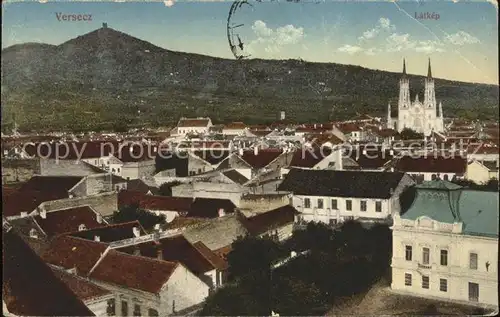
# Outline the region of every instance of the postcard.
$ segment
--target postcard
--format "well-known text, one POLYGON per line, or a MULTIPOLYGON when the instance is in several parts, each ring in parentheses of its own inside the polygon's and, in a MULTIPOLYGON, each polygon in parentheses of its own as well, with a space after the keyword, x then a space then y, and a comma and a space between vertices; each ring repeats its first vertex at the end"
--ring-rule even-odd
POLYGON ((4 253, 3 311, 5 316, 174 316, 452 315, 493 314, 498 311, 498 228, 499 126, 498 3, 493 0, 395 0, 381 1, 309 0, 189 0, 133 1, 10 0, 2 2, 1 104, 2 190, 4 253))

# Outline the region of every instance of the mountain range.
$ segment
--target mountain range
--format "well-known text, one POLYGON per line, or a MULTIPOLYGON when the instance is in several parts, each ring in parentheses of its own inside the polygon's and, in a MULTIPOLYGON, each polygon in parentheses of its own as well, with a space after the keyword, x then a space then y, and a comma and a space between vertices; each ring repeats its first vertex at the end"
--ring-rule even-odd
MULTIPOLYGON (((15 121, 24 129, 67 129, 84 130, 149 125, 172 125, 182 116, 211 116, 215 122, 242 121, 250 123, 263 123, 277 119, 279 111, 286 111, 287 118, 296 121, 323 121, 349 117, 356 113, 384 116, 388 102, 397 105, 398 85, 401 74, 369 69, 358 66, 329 63, 316 63, 299 60, 270 60, 254 59, 232 60, 168 50, 105 26, 101 28, 58 45, 28 43, 10 46, 2 50, 2 123, 7 130, 15 121)), ((436 98, 443 103, 445 116, 467 114, 485 116, 496 115, 498 108, 498 86, 436 79, 436 98)), ((410 75, 412 98, 423 93, 423 77, 410 75)))

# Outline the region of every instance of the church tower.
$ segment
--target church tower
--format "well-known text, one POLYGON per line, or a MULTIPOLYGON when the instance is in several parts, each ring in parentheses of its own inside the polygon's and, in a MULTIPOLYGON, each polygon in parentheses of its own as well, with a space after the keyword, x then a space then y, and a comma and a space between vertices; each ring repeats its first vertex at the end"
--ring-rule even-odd
POLYGON ((410 95, 409 80, 406 71, 406 66, 405 59, 403 59, 403 71, 402 76, 400 80, 400 88, 398 104, 398 111, 397 130, 400 131, 409 125, 410 116, 408 114, 411 107, 410 95))
POLYGON ((434 112, 436 112, 436 100, 435 95, 434 80, 432 77, 431 66, 431 62, 429 57, 428 70, 427 77, 425 80, 425 88, 424 107, 427 109, 434 109, 434 112))
POLYGON ((398 105, 398 110, 403 109, 407 109, 409 108, 411 103, 410 100, 409 80, 407 76, 406 71, 405 59, 403 59, 403 72, 402 76, 400 80, 400 89, 398 105))

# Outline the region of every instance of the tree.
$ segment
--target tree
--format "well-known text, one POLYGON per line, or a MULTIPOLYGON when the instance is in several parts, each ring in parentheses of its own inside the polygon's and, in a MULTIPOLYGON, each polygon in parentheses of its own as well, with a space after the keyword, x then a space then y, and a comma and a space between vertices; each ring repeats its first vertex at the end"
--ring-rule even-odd
POLYGON ((229 279, 232 280, 239 278, 246 278, 251 275, 250 279, 255 279, 257 274, 263 279, 267 278, 267 274, 272 264, 277 260, 286 256, 288 252, 279 244, 273 240, 267 238, 249 237, 245 237, 237 239, 232 245, 232 249, 227 256, 229 267, 229 279))
POLYGON ((422 133, 418 133, 415 131, 409 128, 404 128, 400 133, 400 138, 403 140, 417 140, 424 139, 424 135, 422 133))
POLYGON ((313 283, 309 283, 290 277, 283 277, 273 285, 271 310, 283 316, 313 316, 322 315, 329 307, 327 300, 326 302, 322 291, 313 283))
POLYGON ((463 187, 475 190, 484 191, 490 191, 497 192, 499 188, 499 184, 498 179, 494 178, 492 179, 491 179, 487 182, 483 184, 478 184, 471 180, 467 179, 456 179, 452 181, 454 183, 463 187))
POLYGON ((200 314, 202 316, 269 316, 269 312, 255 296, 250 293, 244 288, 237 285, 228 285, 219 289, 213 294, 207 298, 200 314))
POLYGON ((122 223, 129 222, 137 220, 146 230, 151 230, 157 224, 162 224, 166 222, 165 215, 156 215, 138 207, 138 205, 130 205, 128 206, 123 206, 120 210, 113 213, 112 220, 113 223, 122 223))

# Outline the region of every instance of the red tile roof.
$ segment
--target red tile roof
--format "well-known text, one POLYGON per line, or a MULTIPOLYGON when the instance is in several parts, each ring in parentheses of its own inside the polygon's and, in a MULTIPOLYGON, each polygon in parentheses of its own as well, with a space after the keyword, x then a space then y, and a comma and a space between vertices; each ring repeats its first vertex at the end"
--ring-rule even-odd
POLYGON ((312 148, 305 148, 297 149, 294 153, 289 166, 294 167, 311 168, 320 162, 326 157, 330 155, 333 151, 329 148, 325 147, 319 148, 321 147, 316 147, 312 148))
POLYGON ((205 119, 180 119, 178 125, 178 127, 207 127, 209 123, 209 119, 207 118, 205 119))
POLYGON ((416 157, 404 156, 398 159, 397 159, 395 167, 396 171, 411 172, 417 172, 440 173, 450 173, 463 174, 466 172, 467 164, 467 159, 460 157, 454 157, 450 158, 439 156, 434 157, 431 153, 428 157, 416 157))
POLYGON ((51 240, 48 251, 47 249, 42 257, 48 263, 68 269, 76 268, 79 275, 87 275, 100 258, 107 248, 107 244, 63 235, 62 236, 58 236, 51 240))
POLYGON ((356 131, 360 131, 362 130, 360 126, 356 124, 352 123, 344 123, 346 124, 341 124, 337 125, 337 128, 343 133, 350 133, 356 131))
POLYGON ((29 191, 60 192, 67 192, 75 186, 79 182, 83 179, 83 177, 77 176, 34 176, 31 178, 20 187, 20 191, 29 191))
POLYGON ((52 268, 52 270, 56 276, 68 286, 74 294, 78 296, 78 298, 84 301, 95 299, 112 294, 112 292, 105 289, 93 283, 75 275, 65 271, 58 269, 52 268))
POLYGON ((241 157, 244 161, 248 163, 251 167, 256 168, 263 168, 265 167, 277 158, 284 152, 280 149, 259 149, 259 150, 256 156, 253 150, 244 151, 241 157))
POLYGON ((233 122, 224 126, 224 129, 245 129, 246 127, 245 123, 241 122, 233 122))
POLYGON ((164 260, 172 262, 178 262, 184 265, 192 272, 197 275, 203 274, 207 272, 215 269, 211 262, 207 259, 186 239, 181 235, 176 235, 178 236, 160 239, 158 243, 153 241, 140 244, 120 249, 118 250, 129 254, 133 254, 137 247, 140 251, 141 256, 145 256, 151 258, 157 258, 158 251, 161 250, 162 254, 164 260))
POLYGON ((61 234, 77 231, 81 224, 85 225, 85 228, 89 229, 106 226, 104 222, 99 223, 97 220, 97 215, 95 211, 88 206, 81 206, 48 212, 47 211, 45 219, 38 215, 34 217, 35 220, 48 237, 50 237, 61 234))
POLYGON ((57 192, 35 191, 21 191, 17 190, 8 194, 8 196, 4 196, 2 200, 2 204, 3 210, 2 212, 5 217, 19 216, 21 212, 25 212, 29 213, 35 210, 40 204, 44 202, 66 198, 68 198, 68 192, 57 192))
POLYGON ((140 144, 125 144, 120 147, 112 154, 121 161, 126 163, 131 162, 138 162, 150 160, 155 160, 157 153, 157 147, 154 145, 144 143, 140 144))
POLYGON ((206 258, 212 265, 214 267, 218 270, 226 270, 228 267, 228 263, 222 258, 207 247, 203 242, 199 241, 193 244, 193 246, 206 258))
POLYGON ((20 316, 95 316, 76 295, 60 280, 56 277, 52 271, 24 242, 13 230, 8 231, 4 228, 2 236, 3 248, 3 274, 2 297, 10 313, 20 316))
POLYGON ((192 204, 193 198, 181 197, 177 197, 159 196, 149 195, 139 192, 138 192, 124 190, 119 192, 118 197, 118 203, 119 207, 123 206, 132 205, 137 205, 141 208, 150 210, 173 211, 184 212, 188 212, 192 204))
POLYGON ((69 234, 72 236, 89 240, 94 240, 95 236, 99 237, 101 242, 107 243, 117 241, 133 238, 135 237, 133 230, 134 227, 139 229, 141 235, 145 235, 146 231, 139 222, 140 221, 135 220, 130 222, 114 224, 109 225, 88 230, 80 231, 69 234))
POLYGON ((469 145, 467 148, 467 153, 470 154, 500 154, 500 148, 496 146, 488 146, 483 144, 480 144, 476 145, 469 145))
POLYGON ((251 133, 258 137, 264 137, 268 135, 268 134, 272 132, 271 130, 250 130, 250 134, 251 133))
POLYGON ((162 260, 158 260, 140 256, 135 256, 113 250, 109 250, 93 271, 89 276, 90 278, 117 285, 156 294, 160 292, 161 288, 166 284, 172 274, 179 264, 162 260))
POLYGON ((110 140, 108 141, 98 141, 78 142, 46 143, 27 144, 24 148, 27 154, 34 157, 39 157, 64 160, 74 160, 81 159, 98 158, 103 156, 107 156, 118 149, 119 142, 110 140))
POLYGON ((251 234, 255 235, 259 235, 267 232, 270 230, 277 229, 284 226, 294 222, 295 215, 299 212, 292 206, 286 205, 252 217, 244 219, 243 222, 244 225, 251 234))

